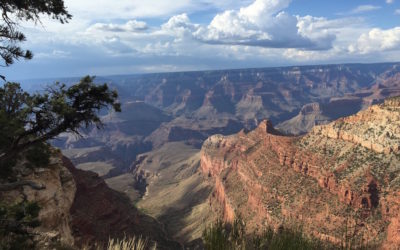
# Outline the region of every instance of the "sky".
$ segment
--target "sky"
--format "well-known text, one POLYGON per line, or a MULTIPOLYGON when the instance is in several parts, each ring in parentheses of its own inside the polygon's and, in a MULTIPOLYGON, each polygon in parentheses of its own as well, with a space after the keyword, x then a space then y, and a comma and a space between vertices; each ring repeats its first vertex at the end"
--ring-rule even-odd
POLYGON ((33 50, 34 58, 28 61, 24 60, 19 61, 9 67, 0 69, 0 73, 11 79, 47 78, 92 75, 111 75, 239 68, 268 67, 296 65, 348 63, 391 62, 400 60, 400 0, 220 0, 216 1, 206 0, 63 0, 73 18, 68 24, 60 24, 43 16, 40 24, 28 23, 20 23, 20 27, 27 37, 27 41, 21 44, 22 48, 33 50))

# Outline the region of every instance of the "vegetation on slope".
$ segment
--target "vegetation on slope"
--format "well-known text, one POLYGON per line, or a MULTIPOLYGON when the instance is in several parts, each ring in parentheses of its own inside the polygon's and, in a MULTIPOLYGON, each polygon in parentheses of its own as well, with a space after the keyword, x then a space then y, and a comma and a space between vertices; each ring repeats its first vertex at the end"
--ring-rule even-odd
POLYGON ((34 245, 33 239, 33 235, 29 233, 29 229, 39 226, 39 222, 37 218, 40 210, 40 208, 36 202, 29 202, 25 201, 17 204, 12 205, 4 204, 0 204, 0 249, 31 249, 34 245))
POLYGON ((248 250, 246 249, 257 250, 265 249, 272 250, 286 250, 284 249, 297 250, 321 250, 340 249, 345 250, 360 249, 376 249, 372 246, 368 246, 362 242, 364 241, 351 232, 351 228, 347 231, 345 233, 341 242, 333 245, 333 243, 326 239, 319 239, 315 237, 311 237, 305 234, 301 227, 281 227, 275 230, 271 227, 267 227, 261 232, 255 232, 252 234, 246 234, 245 227, 245 223, 239 218, 235 219, 232 224, 224 223, 219 220, 204 230, 203 237, 204 248, 208 250, 248 250))
MULTIPOLYGON (((135 237, 128 239, 126 238, 121 240, 117 240, 111 239, 109 241, 106 249, 109 250, 142 250, 149 249, 149 245, 146 239, 142 239, 141 237, 135 237)), ((154 246, 154 249, 156 249, 156 246, 154 246)))

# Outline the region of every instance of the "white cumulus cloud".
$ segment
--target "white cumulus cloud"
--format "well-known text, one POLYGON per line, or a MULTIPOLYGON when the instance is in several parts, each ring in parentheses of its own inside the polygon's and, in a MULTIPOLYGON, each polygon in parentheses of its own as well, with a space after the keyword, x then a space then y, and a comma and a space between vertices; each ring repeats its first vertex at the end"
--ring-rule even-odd
POLYGON ((173 16, 165 23, 161 25, 161 30, 171 35, 178 37, 176 38, 180 38, 184 36, 191 36, 193 32, 195 32, 199 26, 200 25, 193 24, 186 13, 181 14, 173 16))
POLYGON ((365 54, 375 52, 379 52, 400 49, 400 27, 396 27, 394 28, 385 30, 377 28, 372 29, 368 32, 361 35, 358 39, 356 43, 349 46, 349 51, 352 53, 356 53, 365 54))
MULTIPOLYGON (((400 27, 385 30, 359 14, 379 9, 378 3, 373 5, 362 5, 343 13, 344 16, 333 18, 307 15, 297 15, 295 8, 288 8, 292 0, 223 0, 219 1, 205 0, 150 0, 146 1, 130 0, 107 1, 103 0, 65 0, 69 10, 74 16, 69 24, 62 25, 56 22, 43 19, 43 26, 24 25, 23 30, 28 39, 25 45, 34 51, 38 61, 70 63, 68 67, 59 67, 58 73, 64 68, 68 68, 68 74, 73 71, 100 74, 140 72, 145 71, 175 70, 248 67, 311 63, 322 63, 367 61, 394 61, 400 59, 400 27)), ((400 14, 395 7, 390 11, 400 14)), ((55 64, 50 63, 53 70, 55 64)), ((387 4, 382 0, 381 5, 387 4)), ((381 18, 394 18, 389 16, 381 18)))
POLYGON ((199 28, 195 33, 195 37, 201 41, 211 44, 246 45, 273 48, 300 48, 310 50, 322 50, 331 48, 332 43, 335 38, 333 34, 323 34, 316 40, 299 31, 298 22, 296 17, 283 11, 290 5, 290 0, 256 0, 246 7, 240 8, 240 10, 229 10, 216 15, 208 26, 199 28))

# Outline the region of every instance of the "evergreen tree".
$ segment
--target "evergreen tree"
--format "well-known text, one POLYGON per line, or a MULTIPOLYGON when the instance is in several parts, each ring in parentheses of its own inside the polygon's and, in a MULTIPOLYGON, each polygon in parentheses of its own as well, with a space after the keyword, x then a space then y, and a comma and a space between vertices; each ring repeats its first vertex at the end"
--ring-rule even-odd
POLYGON ((18 83, 6 83, 4 87, 0 87, 0 131, 0 167, 4 169, 8 169, 13 166, 13 161, 22 153, 34 146, 40 145, 64 132, 70 132, 78 134, 81 127, 88 127, 95 124, 99 129, 103 125, 98 114, 99 111, 110 106, 117 112, 121 111, 117 92, 110 90, 106 84, 97 85, 93 83, 94 78, 86 75, 79 83, 67 88, 65 84, 58 83, 52 86, 47 88, 43 94, 35 94, 31 95, 23 91, 18 83))
MULTIPOLYGON (((0 19, 0 56, 3 61, 3 66, 8 66, 14 63, 15 60, 19 60, 20 58, 27 59, 31 59, 33 55, 30 50, 23 50, 18 44, 26 40, 25 36, 19 29, 19 21, 32 21, 35 23, 40 23, 40 15, 46 15, 53 19, 63 23, 67 22, 72 16, 67 11, 63 0, 0 0, 0 10, 1 14, 0 19)), ((1 78, 5 79, 5 76, 0 75, 1 78)))

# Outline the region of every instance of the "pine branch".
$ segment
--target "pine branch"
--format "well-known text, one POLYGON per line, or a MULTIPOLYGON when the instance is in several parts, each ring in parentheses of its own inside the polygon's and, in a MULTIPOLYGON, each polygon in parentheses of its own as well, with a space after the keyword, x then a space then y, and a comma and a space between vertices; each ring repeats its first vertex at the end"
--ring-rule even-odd
POLYGON ((38 184, 32 181, 27 180, 25 181, 21 181, 10 183, 4 184, 0 184, 0 191, 10 191, 18 188, 24 186, 30 186, 32 189, 37 190, 41 190, 46 189, 46 186, 42 184, 38 184))

